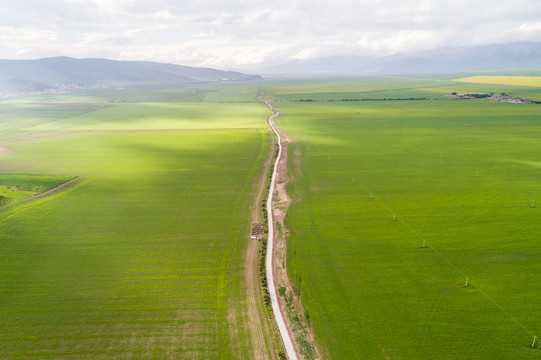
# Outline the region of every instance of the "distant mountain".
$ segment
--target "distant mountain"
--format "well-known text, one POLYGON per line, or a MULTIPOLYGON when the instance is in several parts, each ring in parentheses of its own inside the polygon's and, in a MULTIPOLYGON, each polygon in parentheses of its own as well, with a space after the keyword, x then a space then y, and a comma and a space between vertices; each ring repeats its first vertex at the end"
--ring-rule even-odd
POLYGON ((0 88, 13 90, 36 91, 53 88, 57 85, 74 84, 121 83, 159 81, 182 83, 223 81, 245 81, 262 79, 256 75, 249 75, 238 72, 217 70, 209 68, 200 68, 161 63, 138 61, 117 61, 105 59, 77 59, 66 57, 55 57, 33 60, 0 60, 0 88))
POLYGON ((383 57, 343 56, 326 57, 306 60, 302 61, 298 60, 289 62, 276 66, 258 70, 259 73, 268 74, 396 74, 419 73, 446 73, 469 72, 504 71, 541 71, 541 43, 521 42, 516 43, 473 46, 448 47, 411 54, 399 54, 383 57))

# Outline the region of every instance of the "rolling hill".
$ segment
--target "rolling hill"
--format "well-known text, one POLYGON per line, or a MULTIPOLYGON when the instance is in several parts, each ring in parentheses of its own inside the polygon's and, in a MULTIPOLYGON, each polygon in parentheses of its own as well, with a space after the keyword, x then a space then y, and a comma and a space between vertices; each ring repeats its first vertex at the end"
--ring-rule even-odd
POLYGON ((54 88, 59 85, 72 84, 119 83, 148 82, 148 81, 159 82, 163 81, 181 83, 258 80, 259 76, 230 71, 224 71, 208 68, 197 68, 170 64, 140 61, 118 61, 106 59, 78 59, 67 57, 54 57, 32 60, 0 60, 0 88, 6 90, 29 91, 37 91, 54 88))

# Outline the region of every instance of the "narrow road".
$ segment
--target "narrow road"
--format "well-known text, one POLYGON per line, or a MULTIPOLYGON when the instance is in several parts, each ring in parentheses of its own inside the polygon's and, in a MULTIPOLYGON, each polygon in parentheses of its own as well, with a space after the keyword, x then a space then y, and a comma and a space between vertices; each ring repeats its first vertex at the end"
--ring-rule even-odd
POLYGON ((273 259, 274 231, 274 223, 272 211, 273 195, 274 195, 278 168, 282 153, 282 139, 274 124, 274 120, 282 114, 276 111, 270 102, 265 101, 265 103, 275 114, 268 118, 268 122, 278 139, 279 151, 274 166, 269 191, 269 195, 266 204, 268 223, 268 237, 266 259, 266 270, 268 289, 271 301, 272 308, 286 351, 288 359, 293 360, 298 359, 292 340, 279 305, 277 293, 274 280, 272 263, 273 259))

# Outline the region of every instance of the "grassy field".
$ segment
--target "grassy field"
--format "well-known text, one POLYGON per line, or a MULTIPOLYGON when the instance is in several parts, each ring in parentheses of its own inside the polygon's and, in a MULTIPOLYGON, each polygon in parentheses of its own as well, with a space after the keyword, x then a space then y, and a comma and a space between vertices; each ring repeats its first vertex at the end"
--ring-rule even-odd
POLYGON ((268 95, 273 95, 277 101, 288 101, 321 102, 351 100, 355 100, 414 99, 422 98, 429 100, 453 100, 445 98, 441 95, 455 93, 497 93, 504 92, 510 95, 529 98, 533 100, 541 99, 541 88, 526 86, 518 86, 514 84, 503 85, 495 84, 483 84, 459 82, 442 77, 390 77, 365 77, 360 82, 358 78, 303 79, 291 81, 275 81, 264 85, 268 95))
POLYGON ((0 196, 12 199, 25 199, 39 194, 52 189, 73 179, 73 176, 66 175, 44 174, 0 174, 0 196))
POLYGON ((332 359, 539 359, 539 348, 530 349, 534 336, 541 336, 540 316, 537 310, 541 295, 536 274, 541 271, 538 235, 541 231, 541 183, 539 105, 497 103, 486 100, 443 99, 441 95, 452 92, 497 92, 538 94, 529 88, 458 83, 439 79, 363 79, 308 80, 299 82, 276 82, 265 84, 266 93, 275 98, 277 108, 284 113, 277 121, 296 142, 290 146, 290 170, 293 180, 288 187, 293 199, 287 219, 292 234, 288 242, 288 270, 299 291, 320 345, 332 359), (380 101, 384 98, 427 98, 423 100, 380 101))
MULTIPOLYGON (((0 359, 85 359, 108 358, 251 359, 254 353, 248 321, 243 261, 249 235, 256 180, 261 176, 270 141, 265 121, 268 110, 253 100, 258 93, 256 84, 210 85, 206 87, 123 89, 19 99, 3 100, 0 121, 0 145, 9 150, 0 152, 0 173, 59 174, 81 177, 78 183, 49 197, 1 208, 0 214, 0 359), (113 100, 138 102, 107 102, 113 100)), ((0 175, 0 185, 21 185, 2 182, 7 176, 0 175)))

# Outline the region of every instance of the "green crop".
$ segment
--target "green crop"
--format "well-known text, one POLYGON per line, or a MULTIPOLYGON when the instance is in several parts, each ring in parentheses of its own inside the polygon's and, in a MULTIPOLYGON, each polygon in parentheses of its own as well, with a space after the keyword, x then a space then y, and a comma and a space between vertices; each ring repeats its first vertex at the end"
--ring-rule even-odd
POLYGON ((477 92, 507 91, 507 87, 434 81, 440 79, 379 79, 370 78, 328 82, 320 81, 269 83, 267 94, 282 100, 276 105, 283 114, 277 122, 295 141, 290 147, 290 170, 293 180, 288 186, 293 200, 287 219, 292 234, 288 241, 288 272, 298 289, 319 343, 329 358, 340 359, 497 359, 539 359, 539 350, 530 348, 534 336, 541 335, 540 316, 537 310, 541 297, 537 275, 541 270, 539 246, 541 190, 539 105, 496 103, 485 100, 439 100, 442 94, 475 88, 477 92), (426 97, 426 100, 355 101, 325 101, 370 96, 390 98, 426 97), (297 102, 308 93, 317 102, 297 102))
MULTIPOLYGON (((5 130, 0 135, 11 151, 0 153, 1 170, 5 173, 41 173, 79 175, 79 181, 71 187, 47 197, 6 207, 0 215, 0 359, 159 358, 250 358, 253 354, 246 315, 246 289, 243 265, 256 189, 254 183, 260 178, 270 141, 265 122, 268 109, 252 100, 257 94, 255 83, 233 89, 252 89, 250 102, 214 103, 174 102, 193 91, 129 89, 130 97, 142 101, 148 97, 152 102, 122 103, 102 103, 110 94, 86 92, 45 98, 50 104, 28 104, 19 100, 6 101, 6 106, 16 119, 1 118, 5 130)), ((22 176, 0 175, 0 185, 14 185, 34 190, 35 175, 22 176)), ((228 94, 227 86, 215 86, 223 95, 228 94)), ((113 98, 127 96, 120 91, 113 98)), ((230 93, 229 98, 245 96, 230 93)), ((42 176, 40 183, 49 182, 42 176)))
POLYGON ((70 180, 74 179, 75 176, 50 174, 0 174, 0 194, 4 197, 15 199, 22 199, 30 197, 52 189, 70 180))

